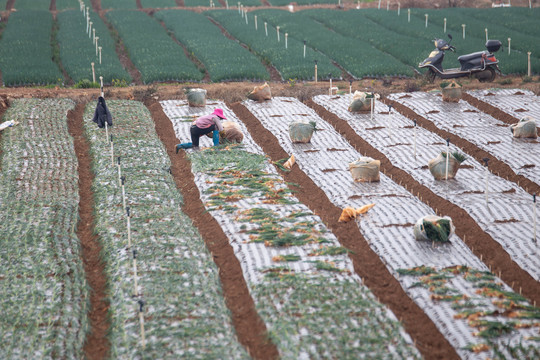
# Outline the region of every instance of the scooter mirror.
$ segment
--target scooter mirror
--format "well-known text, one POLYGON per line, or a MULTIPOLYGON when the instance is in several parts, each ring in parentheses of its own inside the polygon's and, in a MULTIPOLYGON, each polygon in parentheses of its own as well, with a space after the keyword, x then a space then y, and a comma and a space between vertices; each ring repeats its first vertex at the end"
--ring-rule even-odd
POLYGON ((449 39, 452 40, 453 38, 451 34, 448 34, 449 39))

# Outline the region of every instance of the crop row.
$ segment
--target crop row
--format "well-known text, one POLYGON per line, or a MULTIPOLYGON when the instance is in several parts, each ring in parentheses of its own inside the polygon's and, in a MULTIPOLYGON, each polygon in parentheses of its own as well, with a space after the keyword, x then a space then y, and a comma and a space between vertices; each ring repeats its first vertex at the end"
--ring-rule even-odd
MULTIPOLYGON (((196 183, 206 208, 218 222, 227 236, 241 265, 257 310, 267 327, 271 338, 283 358, 356 358, 360 357, 379 358, 416 358, 418 354, 407 337, 402 336, 402 327, 385 307, 381 305, 352 272, 352 264, 345 250, 317 216, 295 197, 237 117, 221 103, 213 104, 224 108, 228 119, 236 122, 243 130, 245 137, 242 145, 211 148, 189 154, 196 183)), ((181 139, 188 136, 191 119, 209 109, 190 109, 184 101, 166 101, 161 104, 173 124, 177 137, 181 139)), ((203 138, 201 144, 208 144, 208 139, 203 138)))
POLYGON ((45 1, 23 0, 17 0, 15 5, 13 7, 17 10, 37 10, 48 11, 50 7, 50 1, 45 1))
POLYGON ((122 10, 131 9, 137 9, 137 5, 136 0, 101 0, 101 8, 104 9, 124 9, 122 10))
MULTIPOLYGON (((415 240, 411 227, 420 217, 433 213, 432 209, 390 178, 381 173, 380 182, 372 183, 354 182, 347 170, 348 164, 362 155, 331 126, 305 105, 292 98, 274 98, 271 104, 259 104, 248 100, 243 103, 272 134, 287 153, 294 154, 298 165, 326 194, 333 204, 342 208, 346 206, 358 207, 367 202, 376 202, 375 207, 357 221, 363 236, 371 247, 380 257, 410 297, 421 307, 452 345, 462 358, 478 358, 501 353, 508 357, 519 358, 526 356, 537 356, 537 318, 539 310, 524 298, 515 293, 496 276, 488 272, 486 265, 480 261, 456 234, 449 243, 436 245, 415 240), (305 115, 317 123, 317 132, 308 145, 294 144, 285 136, 279 135, 286 132, 290 122, 301 118, 305 115), (403 275, 418 275, 417 270, 424 269, 428 263, 431 268, 424 275, 434 274, 433 282, 420 283, 415 279, 403 275), (501 310, 512 302, 518 304, 518 314, 500 314, 501 310), (481 349, 490 353, 484 355, 475 355, 476 349, 481 349), (509 354, 522 350, 526 353, 514 357, 509 354), (450 273, 461 276, 438 276, 442 273, 450 273), (395 207, 396 201, 400 204, 401 211, 395 207), (492 302, 497 298, 501 299, 501 303, 492 302)), ((409 135, 394 131, 393 141, 405 142, 409 135)), ((331 101, 328 96, 314 98, 324 103, 331 101)), ((378 115, 374 122, 373 130, 377 129, 378 115)), ((385 146, 378 141, 377 147, 385 146)))
POLYGON ((98 46, 102 48, 96 52, 96 46, 93 42, 93 31, 88 35, 87 28, 87 20, 79 10, 66 10, 58 13, 57 18, 59 27, 57 38, 59 45, 62 65, 73 81, 78 82, 84 79, 93 80, 91 63, 94 62, 96 81, 99 81, 99 76, 103 76, 104 83, 111 83, 113 79, 124 80, 129 84, 132 79, 122 66, 116 54, 114 41, 111 37, 109 32, 106 26, 96 13, 92 12, 90 18, 92 22, 92 28, 98 38, 98 46))
POLYGON ((325 55, 306 46, 304 55, 304 43, 294 38, 285 39, 285 35, 282 31, 278 41, 277 29, 270 25, 265 28, 263 21, 257 19, 257 27, 255 27, 255 22, 254 15, 250 13, 244 14, 248 19, 246 22, 236 11, 217 10, 206 13, 222 25, 227 31, 230 34, 241 42, 245 44, 265 62, 272 64, 280 73, 284 80, 291 79, 310 80, 314 80, 314 60, 317 60, 319 79, 326 78, 330 73, 334 79, 341 77, 341 71, 333 65, 330 59, 325 55))
POLYGON ((310 47, 322 52, 345 68, 351 74, 357 78, 368 76, 397 75, 413 75, 412 69, 400 61, 371 46, 367 41, 344 36, 331 30, 300 12, 296 13, 273 9, 271 10, 257 10, 253 12, 262 20, 276 26, 280 26, 281 31, 288 33, 290 37, 295 38, 300 41, 306 40, 310 47))
POLYGON ((131 59, 140 72, 144 83, 150 83, 156 81, 198 81, 202 79, 203 75, 185 54, 181 46, 177 44, 167 34, 164 28, 154 19, 143 12, 137 11, 110 11, 105 15, 119 33, 131 59))
POLYGON ((80 8, 80 4, 78 0, 56 0, 55 2, 56 6, 56 10, 59 11, 71 9, 78 9, 80 8))
POLYGON ((211 81, 242 80, 269 80, 269 75, 266 69, 255 56, 235 41, 225 38, 218 27, 213 24, 204 15, 183 10, 165 10, 155 13, 156 18, 164 22, 166 26, 182 44, 202 62, 210 75, 211 81))
POLYGON ((14 12, 10 15, 7 27, 3 31, 0 43, 0 69, 2 73, 3 83, 7 86, 37 84, 52 84, 62 82, 63 77, 57 65, 52 61, 51 36, 53 21, 50 11, 28 10, 14 12))
POLYGON ((18 125, 5 131, 2 137, 2 170, 0 174, 0 212, 2 219, 0 223, 0 259, 2 266, 0 277, 0 306, 2 310, 2 319, 0 323, 0 335, 2 342, 0 357, 4 359, 21 359, 40 358, 44 359, 79 358, 83 356, 82 349, 89 327, 87 315, 89 304, 89 293, 82 264, 81 247, 75 232, 78 220, 79 195, 78 191, 77 160, 72 139, 67 130, 67 112, 76 105, 70 100, 53 100, 24 99, 14 101, 3 119, 18 121, 18 125))
POLYGON ((200 236, 189 219, 181 210, 183 201, 170 174, 170 163, 162 144, 156 135, 150 113, 141 102, 113 100, 107 102, 113 117, 113 127, 108 130, 113 137, 114 166, 111 159, 109 139, 105 138, 105 129, 100 129, 92 122, 93 104, 88 105, 84 115, 86 132, 91 145, 95 178, 93 186, 95 201, 96 231, 101 239, 109 287, 111 329, 109 334, 112 358, 196 358, 247 359, 247 354, 237 341, 221 291, 217 269, 200 236), (125 187, 126 206, 130 208, 130 237, 127 226, 127 211, 123 207, 123 197, 118 175, 118 161, 120 162, 121 176, 125 176, 125 187), (143 349, 139 315, 142 308, 146 343, 143 349))

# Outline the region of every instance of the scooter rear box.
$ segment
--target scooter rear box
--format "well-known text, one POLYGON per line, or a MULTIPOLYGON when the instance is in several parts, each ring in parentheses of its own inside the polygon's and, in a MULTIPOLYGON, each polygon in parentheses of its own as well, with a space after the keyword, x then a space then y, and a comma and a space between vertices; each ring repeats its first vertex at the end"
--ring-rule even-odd
POLYGON ((500 49, 502 45, 501 41, 497 40, 488 40, 485 45, 486 49, 490 52, 496 52, 500 49))

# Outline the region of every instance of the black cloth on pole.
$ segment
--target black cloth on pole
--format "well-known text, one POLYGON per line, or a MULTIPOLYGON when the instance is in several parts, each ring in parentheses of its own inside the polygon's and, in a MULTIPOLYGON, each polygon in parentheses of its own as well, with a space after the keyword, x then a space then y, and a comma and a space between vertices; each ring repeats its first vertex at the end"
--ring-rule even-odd
POLYGON ((98 127, 101 128, 105 127, 105 121, 110 128, 113 125, 112 120, 112 116, 105 102, 104 98, 100 96, 98 100, 97 106, 92 121, 98 124, 98 127))

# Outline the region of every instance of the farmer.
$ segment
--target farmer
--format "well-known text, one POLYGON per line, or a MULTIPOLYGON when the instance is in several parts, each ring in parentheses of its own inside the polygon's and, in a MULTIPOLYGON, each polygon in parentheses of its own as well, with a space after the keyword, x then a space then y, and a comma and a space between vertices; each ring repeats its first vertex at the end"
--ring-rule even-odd
POLYGON ((202 116, 196 119, 191 126, 190 129, 191 138, 192 142, 188 143, 183 143, 176 145, 176 153, 178 153, 179 149, 198 148, 199 146, 199 137, 205 135, 213 131, 213 140, 214 146, 219 145, 219 131, 224 130, 220 119, 226 119, 223 113, 223 110, 219 108, 216 108, 213 113, 208 115, 202 116))

